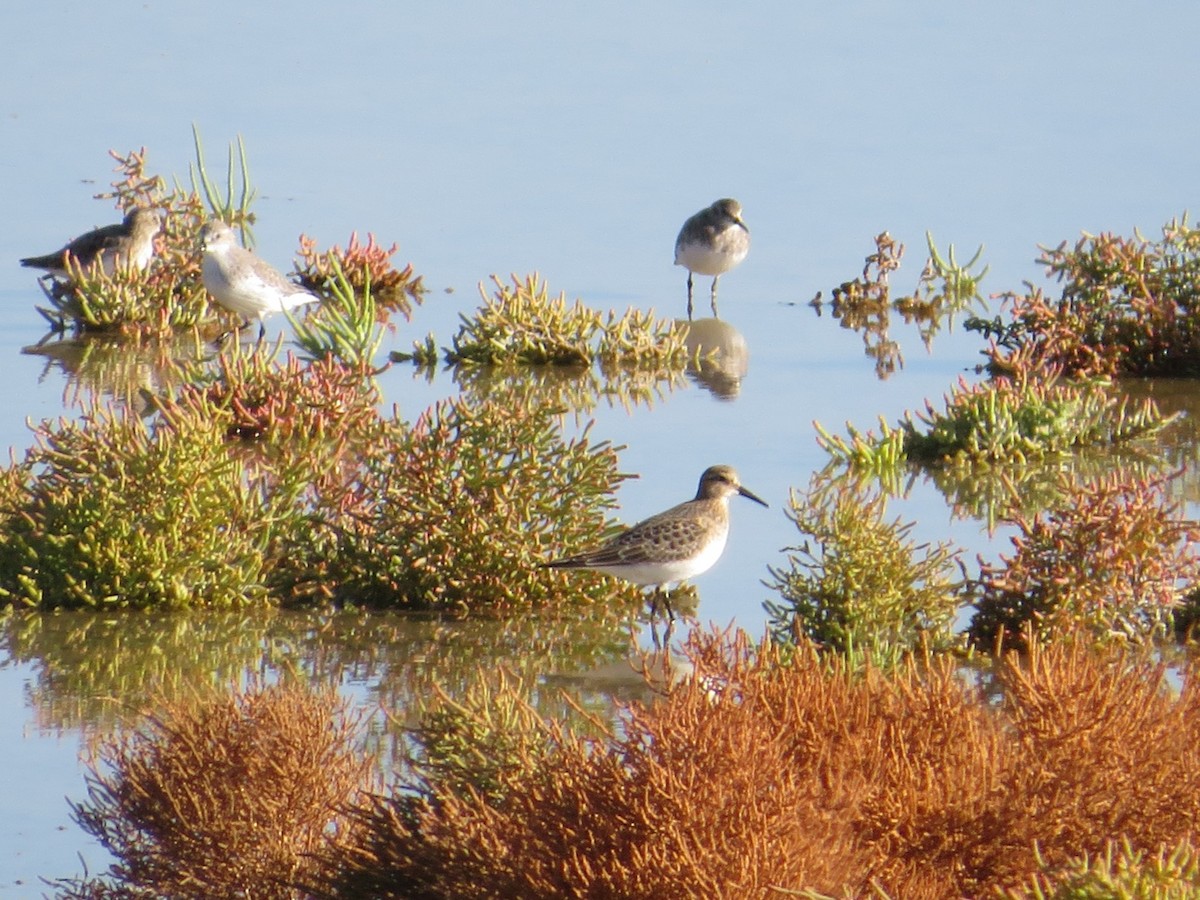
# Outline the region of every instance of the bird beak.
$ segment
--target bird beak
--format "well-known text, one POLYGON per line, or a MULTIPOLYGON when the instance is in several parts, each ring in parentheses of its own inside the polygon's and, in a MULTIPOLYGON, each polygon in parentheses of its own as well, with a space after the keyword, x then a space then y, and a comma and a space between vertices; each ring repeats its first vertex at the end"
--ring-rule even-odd
POLYGON ((738 489, 738 493, 742 496, 747 498, 765 507, 769 508, 769 504, 767 503, 747 488, 739 486, 738 489))
POLYGON ((743 228, 744 231, 749 232, 748 228, 744 222, 740 217, 736 217, 734 220, 739 226, 743 228))

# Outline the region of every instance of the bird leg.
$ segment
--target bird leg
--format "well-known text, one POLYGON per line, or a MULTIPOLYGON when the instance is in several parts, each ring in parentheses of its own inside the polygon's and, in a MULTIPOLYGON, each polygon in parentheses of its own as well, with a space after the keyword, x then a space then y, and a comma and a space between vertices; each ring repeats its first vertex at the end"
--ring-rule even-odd
POLYGON ((667 624, 662 637, 662 644, 663 648, 669 648, 675 624, 673 616, 667 624))
POLYGON ((669 645, 675 625, 675 614, 670 602, 669 592, 661 586, 657 586, 652 595, 651 601, 650 624, 651 636, 654 647, 658 650, 662 650, 669 645), (666 622, 661 637, 658 628, 660 620, 658 613, 660 599, 667 612, 666 622))
POLYGON ((691 321, 693 317, 693 275, 689 269, 687 283, 687 299, 688 297, 687 308, 688 320, 691 321))
POLYGON ((715 276, 711 288, 711 306, 714 318, 718 318, 717 301, 717 283, 720 276, 715 276))
POLYGON ((652 623, 658 615, 660 597, 667 613, 668 621, 673 623, 675 619, 675 613, 670 602, 669 592, 661 585, 657 585, 651 595, 650 606, 650 619, 652 623))

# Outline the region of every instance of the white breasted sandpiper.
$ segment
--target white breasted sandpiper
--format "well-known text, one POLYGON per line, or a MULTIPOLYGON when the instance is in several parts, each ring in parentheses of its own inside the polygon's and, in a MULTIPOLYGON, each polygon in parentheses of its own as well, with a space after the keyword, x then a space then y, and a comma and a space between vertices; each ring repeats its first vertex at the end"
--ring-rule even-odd
POLYGON ((270 314, 292 309, 308 303, 319 302, 320 298, 305 288, 289 280, 267 262, 239 245, 231 228, 223 221, 215 219, 205 223, 200 233, 203 284, 216 302, 246 319, 258 319, 260 325, 259 340, 265 335, 265 318, 270 314))
POLYGON ((692 318, 693 300, 693 273, 713 276, 711 299, 713 315, 717 316, 717 284, 720 276, 740 263, 748 254, 750 239, 748 228, 742 218, 742 206, 737 200, 727 198, 719 200, 687 219, 679 232, 675 246, 675 264, 687 267, 688 319, 692 318))
POLYGON ((161 215, 157 209, 141 207, 131 210, 125 217, 122 223, 101 227, 77 237, 59 250, 49 254, 21 259, 21 266, 44 269, 48 274, 58 278, 69 278, 66 261, 68 254, 81 269, 88 269, 98 262, 106 274, 111 274, 118 264, 130 265, 139 270, 145 270, 154 254, 154 239, 160 229, 161 215))
POLYGON ((728 501, 737 493, 766 507, 767 503, 742 485, 734 469, 726 464, 709 467, 702 475, 695 498, 641 521, 602 545, 571 556, 543 564, 546 568, 587 569, 616 576, 639 585, 656 587, 652 610, 656 610, 659 594, 663 597, 669 617, 674 616, 666 590, 667 586, 706 572, 720 557, 726 544, 729 528, 728 501))

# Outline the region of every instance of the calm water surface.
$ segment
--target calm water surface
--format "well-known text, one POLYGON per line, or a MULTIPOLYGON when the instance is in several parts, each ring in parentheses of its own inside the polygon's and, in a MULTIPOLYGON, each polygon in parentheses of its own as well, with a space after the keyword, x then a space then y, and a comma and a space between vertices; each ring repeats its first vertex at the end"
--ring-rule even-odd
MULTIPOLYGON (((91 199, 112 177, 106 151, 148 147, 152 170, 186 176, 195 122, 215 159, 238 133, 246 139, 258 200, 258 250, 284 269, 304 232, 326 246, 369 231, 400 248, 433 290, 426 304, 390 341, 402 348, 432 330, 445 345, 487 276, 540 271, 553 287, 601 308, 637 306, 682 316, 684 273, 671 265, 673 240, 684 217, 722 195, 740 198, 754 239, 750 257, 722 280, 722 314, 749 346, 748 369, 730 398, 691 381, 645 409, 598 408, 594 435, 626 445, 621 467, 642 477, 623 486, 621 516, 630 522, 688 497, 706 465, 730 462, 773 509, 735 503, 733 535, 722 563, 699 580, 701 620, 762 629, 765 573, 796 534, 781 513, 789 493, 825 463, 811 424, 868 426, 937 398, 978 359, 979 341, 959 330, 941 335, 928 355, 913 331, 897 328, 907 365, 886 382, 877 379, 859 338, 805 304, 858 274, 875 234, 886 229, 909 248, 892 290, 911 292, 923 263, 925 230, 967 256, 982 242, 991 270, 983 289, 998 292, 1038 279, 1036 245, 1075 239, 1081 230, 1147 231, 1196 204, 1199 125, 1185 103, 1197 86, 1192 43, 1200 28, 1200 6, 1170 1, 1136 13, 1119 4, 758 3, 605 4, 582 8, 539 2, 501 11, 481 6, 301 3, 269 8, 219 0, 193 7, 117 0, 106 4, 15 5, 3 14, 0 186, 8 214, 0 226, 0 442, 20 453, 30 444, 26 420, 60 415, 69 384, 62 367, 21 351, 44 334, 35 279, 15 261, 116 217, 109 205, 91 199)), ((354 651, 308 639, 311 622, 202 623, 159 630, 119 619, 101 628, 57 617, 53 628, 9 630, 0 674, 0 891, 12 896, 39 895, 37 878, 102 868, 106 857, 71 824, 64 796, 82 797, 81 736, 106 726, 129 698, 95 699, 125 678, 155 679, 154 652, 197 677, 290 666, 353 686, 364 697, 402 704, 380 672, 421 669, 410 654, 448 636, 382 631, 370 638, 389 647, 381 668, 367 669, 354 651), (133 635, 144 642, 125 659, 130 671, 95 674, 95 661, 133 635), (235 634, 238 653, 212 655, 235 634)), ((952 517, 939 493, 919 479, 893 513, 916 520, 918 539, 951 539, 971 551, 993 552, 982 522, 952 517)), ((401 366, 385 375, 384 390, 408 417, 457 389, 445 374, 428 384, 401 366)), ((528 658, 533 631, 460 641, 463 663, 528 658)), ((537 655, 546 672, 584 668, 619 650, 595 646, 586 654, 537 655)))

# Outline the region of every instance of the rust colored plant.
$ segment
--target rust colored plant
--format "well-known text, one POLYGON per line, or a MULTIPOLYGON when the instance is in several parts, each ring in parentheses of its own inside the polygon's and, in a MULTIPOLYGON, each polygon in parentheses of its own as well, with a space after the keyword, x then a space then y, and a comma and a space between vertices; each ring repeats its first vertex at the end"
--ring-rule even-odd
POLYGON ((375 796, 354 811, 355 825, 333 845, 320 897, 772 897, 809 891, 834 896, 957 898, 1028 884, 1032 876, 1123 839, 1138 848, 1173 847, 1193 833, 1200 810, 1200 671, 1188 668, 1181 694, 1168 690, 1165 668, 1122 653, 1097 654, 1082 645, 1035 648, 1027 660, 1012 654, 998 666, 1004 701, 997 706, 946 657, 909 661, 887 675, 870 668, 856 672, 809 649, 784 657, 769 647, 755 654, 741 637, 731 643, 707 635, 689 646, 698 675, 649 707, 633 706, 606 738, 590 741, 542 725, 550 750, 521 754, 516 781, 500 794, 463 791, 458 779, 422 792, 375 796))
POLYGON ((1125 482, 1111 476, 1073 489, 1072 502, 1048 513, 1015 519, 1014 554, 995 565, 981 565, 980 594, 968 637, 983 649, 991 649, 997 640, 1020 647, 1028 625, 1041 640, 1083 627, 1099 640, 1140 639, 1170 633, 1173 612, 1200 573, 1194 545, 1200 534, 1193 523, 1180 518, 1178 505, 1168 501, 1162 480, 1125 482))
POLYGON ((1185 217, 1164 224, 1161 241, 1150 241, 1135 230, 1132 239, 1107 233, 1083 235, 1072 248, 1065 241, 1054 248, 1042 248, 1041 264, 1063 285, 1061 297, 1053 302, 1039 290, 1007 295, 1010 322, 977 322, 968 326, 992 334, 998 342, 989 352, 995 366, 1007 369, 1014 357, 1026 355, 1038 363, 1058 368, 1070 375, 1120 375, 1165 376, 1196 375, 1200 356, 1200 231, 1190 226, 1185 217))
POLYGON ((314 876, 314 855, 346 825, 342 809, 370 784, 369 759, 356 752, 357 725, 332 691, 314 693, 298 687, 254 686, 225 695, 186 700, 166 700, 129 731, 101 744, 87 776, 88 799, 72 806, 75 820, 117 858, 104 877, 69 883, 61 897, 111 896, 292 898, 302 896, 298 886, 314 876))
POLYGON ((412 307, 421 303, 427 290, 423 284, 421 276, 415 276, 411 262, 401 270, 395 269, 391 259, 398 251, 398 244, 394 243, 388 249, 376 243, 374 235, 369 233, 367 244, 360 244, 356 232, 351 234, 345 250, 336 245, 323 253, 317 249, 315 240, 305 235, 300 236, 300 260, 297 271, 303 284, 313 290, 321 290, 341 271, 350 287, 359 292, 369 288, 376 302, 379 315, 383 317, 390 311, 397 311, 407 320, 411 318, 412 307))

